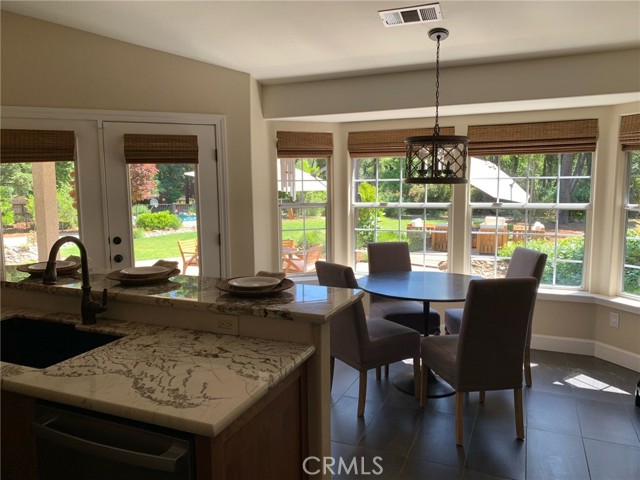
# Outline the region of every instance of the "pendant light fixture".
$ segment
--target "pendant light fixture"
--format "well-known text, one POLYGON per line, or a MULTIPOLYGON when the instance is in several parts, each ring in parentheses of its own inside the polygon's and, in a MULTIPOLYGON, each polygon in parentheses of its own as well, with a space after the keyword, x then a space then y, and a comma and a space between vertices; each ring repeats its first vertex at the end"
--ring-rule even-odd
POLYGON ((443 28, 435 28, 429 31, 429 38, 437 42, 436 74, 435 124, 432 136, 413 136, 405 139, 406 149, 405 183, 418 184, 457 184, 466 183, 466 165, 468 137, 464 136, 441 136, 439 124, 439 70, 440 42, 448 37, 449 31, 443 28))

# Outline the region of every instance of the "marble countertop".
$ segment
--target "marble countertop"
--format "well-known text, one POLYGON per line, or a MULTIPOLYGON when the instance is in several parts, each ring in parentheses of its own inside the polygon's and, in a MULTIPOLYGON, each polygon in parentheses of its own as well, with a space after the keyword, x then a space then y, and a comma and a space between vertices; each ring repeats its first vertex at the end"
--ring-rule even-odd
POLYGON ((2 320, 17 315, 79 325, 79 328, 124 336, 114 342, 44 369, 37 369, 0 362, 2 389, 34 397, 181 430, 209 437, 216 436, 285 377, 308 359, 314 352, 314 346, 285 342, 218 334, 115 320, 98 319, 97 325, 83 326, 78 315, 45 312, 15 307, 4 307, 0 316, 2 320))
MULTIPOLYGON (((251 297, 234 295, 218 290, 215 286, 219 278, 178 275, 172 277, 167 281, 149 285, 127 286, 105 277, 107 271, 91 270, 91 281, 95 298, 99 300, 103 289, 107 289, 109 299, 116 301, 167 306, 174 308, 206 310, 213 313, 273 317, 312 323, 326 323, 331 316, 363 295, 362 291, 358 290, 299 284, 285 291, 272 296, 251 297)), ((29 291, 53 293, 60 295, 81 296, 81 280, 78 274, 70 276, 58 276, 57 285, 43 285, 41 279, 19 271, 14 267, 5 267, 5 279, 1 283, 2 288, 19 289, 29 291)))

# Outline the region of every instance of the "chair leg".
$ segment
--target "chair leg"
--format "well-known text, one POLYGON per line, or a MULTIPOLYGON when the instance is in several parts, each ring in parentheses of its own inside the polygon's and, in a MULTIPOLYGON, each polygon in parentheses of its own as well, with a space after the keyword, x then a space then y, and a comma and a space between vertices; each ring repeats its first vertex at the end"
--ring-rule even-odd
POLYGON ((360 371, 359 380, 359 385, 358 408, 358 412, 357 414, 359 418, 364 415, 366 397, 367 379, 367 370, 363 371, 360 371))
POLYGON ((428 366, 423 364, 421 368, 421 372, 419 385, 420 395, 420 407, 424 407, 426 403, 426 398, 428 378, 428 366))
POLYGON ((480 404, 484 404, 485 402, 485 391, 479 391, 479 402, 480 404))
POLYGON ((384 366, 385 376, 387 379, 389 376, 389 364, 387 364, 384 366))
POLYGON ((532 387, 532 374, 531 370, 530 351, 530 347, 526 345, 524 353, 524 366, 525 382, 528 387, 532 387))
POLYGON ((522 387, 514 389, 515 418, 516 424, 516 429, 517 439, 524 440, 525 435, 524 431, 523 410, 523 402, 522 387))
POLYGON ((376 380, 379 381, 381 380, 381 375, 382 367, 378 366, 380 367, 376 367, 376 380))
POLYGON ((420 357, 415 357, 413 360, 414 382, 414 394, 416 399, 420 399, 421 395, 420 385, 421 379, 420 361, 420 357))
POLYGON ((331 356, 330 359, 330 390, 331 390, 333 382, 334 377, 335 363, 335 357, 331 356))
POLYGON ((463 445, 463 431, 464 423, 463 419, 464 401, 464 393, 456 391, 456 417, 455 421, 456 425, 456 445, 461 446, 463 445))

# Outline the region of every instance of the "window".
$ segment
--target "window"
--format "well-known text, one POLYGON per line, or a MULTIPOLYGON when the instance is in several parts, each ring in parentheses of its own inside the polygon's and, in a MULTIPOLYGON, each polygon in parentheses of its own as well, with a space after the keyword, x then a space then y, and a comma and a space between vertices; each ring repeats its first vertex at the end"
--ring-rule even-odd
MULTIPOLYGON (((47 260, 50 246, 62 235, 79 236, 79 224, 76 197, 75 135, 73 131, 33 130, 20 130, 2 129, 2 163, 0 167, 0 201, 2 208, 2 225, 5 265, 19 265, 47 260)), ((79 254, 77 246, 68 243, 60 250, 60 259, 79 254)))
MULTIPOLYGON (((408 242, 413 270, 447 270, 448 224, 452 193, 452 185, 425 185, 404 183, 404 137, 430 134, 423 130, 393 130, 389 131, 353 132, 349 134, 349 151, 353 161, 353 191, 354 247, 353 263, 356 272, 368 272, 367 246, 368 242, 399 241, 408 242)), ((453 134, 453 128, 440 129, 443 135, 453 134)))
POLYGON ((626 190, 625 213, 625 231, 624 254, 622 272, 621 293, 640 296, 640 114, 622 117, 620 132, 620 139, 623 151, 627 151, 627 159, 628 163, 627 174, 628 181, 626 190))
POLYGON ((290 132, 278 132, 278 160, 277 171, 279 215, 279 228, 281 240, 280 253, 283 271, 288 275, 301 275, 315 271, 315 261, 327 259, 328 250, 328 221, 329 215, 328 174, 329 160, 333 147, 331 134, 325 133, 290 132))
POLYGON ((472 216, 471 273, 491 278, 504 276, 514 249, 520 246, 547 253, 548 259, 542 280, 543 284, 562 287, 584 287, 584 258, 589 206, 591 201, 591 184, 592 158, 597 136, 597 123, 594 119, 576 121, 470 127, 470 204, 472 216))

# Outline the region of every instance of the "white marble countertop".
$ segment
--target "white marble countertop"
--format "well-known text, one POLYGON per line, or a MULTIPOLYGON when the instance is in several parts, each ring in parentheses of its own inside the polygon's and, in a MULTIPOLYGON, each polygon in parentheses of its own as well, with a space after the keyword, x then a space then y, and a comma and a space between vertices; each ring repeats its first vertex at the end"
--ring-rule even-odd
MULTIPOLYGON (((226 335, 99 318, 97 324, 79 328, 124 336, 119 340, 44 369, 37 369, 0 362, 2 389, 34 397, 181 430, 209 437, 216 436, 280 381, 306 361, 314 352, 314 346, 285 342, 226 335)), ((2 310, 0 318, 5 319, 17 315, 79 325, 81 321, 78 315, 45 312, 7 306, 2 310)))
MULTIPOLYGON (((161 283, 136 286, 126 286, 105 277, 106 271, 91 270, 91 281, 94 299, 99 300, 103 289, 107 289, 109 299, 114 301, 163 306, 169 306, 173 308, 204 310, 212 313, 256 316, 261 317, 281 318, 294 321, 323 324, 329 321, 332 315, 364 295, 361 290, 355 289, 334 288, 314 285, 295 284, 292 288, 272 296, 237 296, 218 290, 215 286, 219 278, 177 275, 161 283)), ((1 283, 2 288, 15 289, 27 291, 53 293, 60 295, 81 296, 81 280, 78 274, 67 276, 58 276, 57 285, 44 285, 41 278, 17 271, 15 267, 5 267, 5 279, 1 283)))

